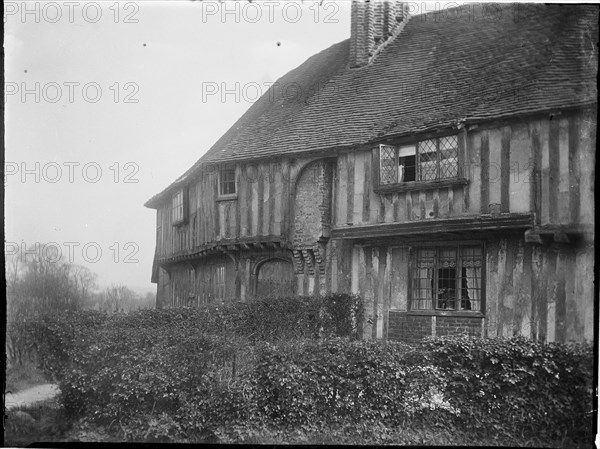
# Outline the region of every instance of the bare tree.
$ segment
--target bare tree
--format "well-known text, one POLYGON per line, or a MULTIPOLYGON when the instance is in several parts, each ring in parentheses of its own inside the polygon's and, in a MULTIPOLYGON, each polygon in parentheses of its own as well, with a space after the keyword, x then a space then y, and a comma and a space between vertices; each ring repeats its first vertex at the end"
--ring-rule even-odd
POLYGON ((58 248, 48 245, 37 244, 24 251, 19 250, 7 257, 8 262, 6 267, 7 281, 7 331, 6 346, 9 362, 22 364, 24 355, 29 355, 33 349, 34 342, 28 332, 28 325, 39 317, 54 312, 81 309, 85 300, 96 287, 96 275, 84 267, 71 265, 63 260, 58 248))

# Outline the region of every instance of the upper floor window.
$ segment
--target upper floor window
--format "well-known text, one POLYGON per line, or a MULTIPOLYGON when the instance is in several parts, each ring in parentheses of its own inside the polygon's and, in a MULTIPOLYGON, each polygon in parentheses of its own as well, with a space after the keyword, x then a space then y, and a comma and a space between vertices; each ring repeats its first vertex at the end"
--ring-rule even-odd
POLYGON ((458 149, 458 135, 425 140, 413 144, 396 147, 387 145, 379 145, 379 185, 388 185, 418 181, 425 182, 455 178, 459 176, 458 149))
POLYGON ((452 246, 426 247, 415 248, 412 252, 411 257, 411 310, 447 310, 462 311, 467 310, 482 311, 482 300, 484 296, 483 277, 483 248, 479 245, 454 245, 452 246))
POLYGON ((180 190, 172 197, 172 224, 178 224, 184 222, 184 190, 180 190))
POLYGON ((227 168, 219 170, 219 196, 227 196, 236 194, 236 183, 235 168, 227 168))

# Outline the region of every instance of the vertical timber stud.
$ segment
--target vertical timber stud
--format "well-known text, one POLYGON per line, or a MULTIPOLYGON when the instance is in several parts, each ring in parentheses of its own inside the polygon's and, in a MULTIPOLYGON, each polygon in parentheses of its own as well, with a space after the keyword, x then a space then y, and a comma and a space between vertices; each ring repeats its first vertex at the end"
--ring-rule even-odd
POLYGON ((559 162, 560 158, 559 149, 559 121, 558 116, 552 116, 551 114, 549 125, 549 205, 549 217, 550 223, 558 223, 558 207, 559 185, 559 162))
POLYGON ((331 219, 330 223, 332 228, 337 226, 338 220, 338 191, 339 187, 338 168, 337 158, 332 164, 332 183, 331 206, 331 219))
POLYGON ((292 198, 290 196, 291 189, 290 168, 290 164, 289 160, 285 159, 282 164, 281 174, 282 186, 282 203, 281 207, 282 219, 281 234, 286 236, 286 240, 290 234, 289 218, 292 210, 293 204, 292 198))
POLYGON ((490 178, 489 173, 489 136, 485 131, 481 136, 480 164, 481 172, 480 194, 481 198, 481 213, 485 214, 489 213, 489 182, 490 178))
MULTIPOLYGON (((464 178, 471 179, 470 156, 468 145, 468 139, 466 126, 458 137, 459 165, 459 176, 464 178)), ((463 188, 463 200, 462 209, 463 213, 468 213, 470 205, 469 186, 465 185, 463 188)), ((450 216, 452 211, 453 206, 452 201, 452 196, 449 200, 450 216)), ((452 186, 447 190, 452 191, 452 186)))
POLYGON ((378 316, 378 291, 377 280, 374 273, 374 262, 373 253, 374 247, 363 247, 366 275, 366 286, 371 293, 373 298, 372 303, 372 329, 371 336, 374 340, 377 338, 378 316))
POLYGON ((253 203, 252 201, 254 184, 256 181, 255 177, 250 172, 254 166, 249 164, 246 168, 246 185, 247 193, 246 197, 247 213, 247 235, 252 236, 253 234, 253 203))
POLYGON ((264 173, 263 164, 259 164, 257 172, 257 195, 258 199, 257 212, 257 230, 256 235, 263 235, 263 221, 264 199, 264 173))
POLYGON ((348 167, 348 171, 347 186, 348 184, 347 193, 347 217, 346 221, 348 225, 353 223, 354 207, 354 191, 355 193, 354 184, 354 153, 347 153, 348 167))
POLYGON ((220 223, 219 216, 220 214, 218 198, 219 186, 219 181, 218 170, 213 180, 213 191, 215 196, 213 201, 214 213, 214 219, 215 235, 217 240, 220 240, 222 237, 220 227, 220 223))
POLYGON ((531 138, 533 158, 533 181, 531 185, 532 190, 531 195, 531 199, 533 203, 531 209, 535 211, 535 221, 537 225, 541 224, 541 218, 542 210, 541 212, 542 198, 542 175, 541 166, 542 162, 541 147, 539 132, 535 124, 531 132, 531 138))
POLYGON ((500 197, 501 199, 501 207, 500 211, 503 213, 509 212, 510 208, 510 192, 509 188, 510 180, 510 151, 511 129, 510 124, 502 129, 501 152, 501 165, 500 169, 501 193, 500 197))
POLYGON ((556 292, 555 319, 555 341, 561 343, 565 343, 566 341, 567 318, 566 309, 566 282, 565 275, 570 261, 566 252, 561 250, 557 255, 557 262, 556 277, 557 275, 556 292))
POLYGON ((372 175, 373 185, 378 186, 380 185, 380 175, 379 171, 380 167, 380 159, 379 148, 377 147, 372 149, 371 168, 372 175))
POLYGON ((370 219, 370 212, 371 206, 370 202, 371 180, 372 169, 371 164, 371 158, 365 157, 364 164, 363 194, 362 215, 362 223, 369 223, 370 219))
MULTIPOLYGON (((240 220, 240 205, 241 201, 235 201, 235 229, 234 236, 236 239, 240 237, 240 231, 241 227, 240 220)), ((241 168, 239 164, 237 164, 235 170, 235 178, 236 192, 239 196, 239 191, 241 184, 241 168)))
POLYGON ((273 235, 275 216, 275 209, 276 187, 275 181, 276 177, 276 170, 273 166, 273 164, 269 164, 269 212, 267 232, 268 235, 273 235))
POLYGON ((378 303, 381 307, 383 317, 382 322, 382 329, 379 329, 378 336, 386 339, 387 335, 387 325, 388 299, 385 294, 387 285, 389 285, 389 282, 385 283, 385 278, 387 259, 387 248, 381 245, 378 249, 378 286, 377 291, 378 299, 378 303))
POLYGON ((569 119, 568 138, 568 149, 569 153, 568 158, 569 168, 569 188, 570 222, 574 224, 579 222, 580 205, 579 182, 580 173, 579 172, 579 145, 580 131, 578 119, 572 115, 569 119))

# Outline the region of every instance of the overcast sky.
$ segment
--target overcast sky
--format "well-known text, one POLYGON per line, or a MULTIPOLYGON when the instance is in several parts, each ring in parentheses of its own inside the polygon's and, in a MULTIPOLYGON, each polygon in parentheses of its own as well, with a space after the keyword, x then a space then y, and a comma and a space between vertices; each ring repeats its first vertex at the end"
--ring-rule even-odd
POLYGON ((5 229, 7 242, 27 245, 54 242, 61 248, 63 255, 74 263, 86 265, 98 274, 100 284, 123 283, 141 291, 153 291, 150 279, 155 243, 155 211, 143 207, 143 203, 181 175, 243 114, 263 89, 313 54, 349 37, 349 3, 318 2, 306 1, 298 8, 277 2, 220 6, 219 2, 27 2, 28 11, 22 9, 23 2, 5 3, 6 175, 5 229), (224 88, 231 92, 222 97, 224 88))
MULTIPOLYGON (((4 15, 6 134, 5 218, 6 252, 16 245, 28 246, 51 243, 71 262, 89 267, 99 275, 99 284, 123 283, 142 292, 154 290, 150 280, 155 243, 155 211, 143 207, 144 202, 170 184, 192 165, 247 109, 276 80, 314 54, 350 36, 350 1, 321 1, 209 2, 180 1, 100 2, 75 1, 41 2, 5 2, 4 15)), ((457 2, 408 2, 413 14, 457 6, 457 2)))

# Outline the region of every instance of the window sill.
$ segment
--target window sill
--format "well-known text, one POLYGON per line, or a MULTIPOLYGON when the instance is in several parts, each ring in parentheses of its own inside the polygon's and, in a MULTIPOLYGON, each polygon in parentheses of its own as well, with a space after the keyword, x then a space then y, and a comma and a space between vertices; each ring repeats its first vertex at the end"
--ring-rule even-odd
POLYGON ((374 192, 381 194, 419 190, 426 190, 450 187, 456 185, 466 185, 470 182, 465 178, 453 178, 449 179, 446 179, 434 181, 418 181, 403 183, 378 185, 374 187, 374 192))
POLYGON ((473 311, 461 310, 457 311, 435 310, 420 310, 410 311, 405 312, 409 315, 437 316, 465 317, 480 318, 484 318, 484 314, 480 311, 473 311))
POLYGON ((238 196, 236 192, 235 194, 222 195, 218 195, 216 201, 226 201, 237 200, 238 196))

